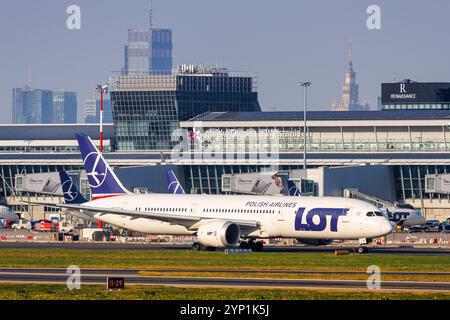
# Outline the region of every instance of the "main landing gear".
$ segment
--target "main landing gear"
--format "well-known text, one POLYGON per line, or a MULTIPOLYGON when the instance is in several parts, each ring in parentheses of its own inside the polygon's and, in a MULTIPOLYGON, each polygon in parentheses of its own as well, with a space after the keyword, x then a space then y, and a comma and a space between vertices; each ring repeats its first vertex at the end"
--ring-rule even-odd
POLYGON ((259 241, 255 242, 254 240, 249 240, 247 241, 242 241, 240 244, 240 249, 250 249, 255 252, 259 252, 263 251, 264 246, 263 242, 259 241))
POLYGON ((192 250, 195 251, 214 251, 217 249, 214 247, 206 246, 200 243, 196 242, 192 245, 192 250))

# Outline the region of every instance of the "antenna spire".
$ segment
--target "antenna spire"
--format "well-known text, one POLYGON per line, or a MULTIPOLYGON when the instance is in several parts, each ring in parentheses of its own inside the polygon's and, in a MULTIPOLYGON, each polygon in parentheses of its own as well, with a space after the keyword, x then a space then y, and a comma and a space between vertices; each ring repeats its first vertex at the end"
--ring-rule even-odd
POLYGON ((29 90, 31 89, 32 81, 32 71, 31 64, 28 68, 28 81, 27 86, 29 90))
POLYGON ((153 29, 153 0, 149 0, 149 28, 150 30, 153 29))
POLYGON ((352 64, 353 52, 352 40, 350 40, 349 43, 349 64, 352 64))

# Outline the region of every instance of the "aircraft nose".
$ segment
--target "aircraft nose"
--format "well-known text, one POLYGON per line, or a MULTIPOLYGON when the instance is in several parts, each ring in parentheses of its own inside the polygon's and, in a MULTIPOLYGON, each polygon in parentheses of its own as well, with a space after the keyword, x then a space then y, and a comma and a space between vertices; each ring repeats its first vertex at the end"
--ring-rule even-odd
POLYGON ((380 233, 384 235, 386 235, 392 232, 393 230, 393 226, 388 219, 384 219, 380 226, 380 233))

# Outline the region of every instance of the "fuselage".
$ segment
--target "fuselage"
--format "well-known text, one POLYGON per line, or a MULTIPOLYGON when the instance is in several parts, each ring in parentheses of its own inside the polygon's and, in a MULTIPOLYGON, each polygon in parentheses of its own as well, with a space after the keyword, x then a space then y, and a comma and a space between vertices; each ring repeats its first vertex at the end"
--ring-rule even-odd
POLYGON ((392 208, 383 210, 386 214, 389 220, 396 225, 400 225, 404 227, 425 224, 426 220, 421 214, 413 209, 396 208, 392 208))
POLYGON ((142 195, 123 195, 105 199, 101 199, 83 204, 90 207, 98 207, 100 212, 93 217, 111 224, 128 229, 149 234, 186 235, 193 235, 203 222, 213 219, 228 221, 250 221, 259 223, 257 228, 243 230, 243 236, 254 238, 293 238, 316 239, 349 239, 376 238, 392 232, 392 227, 387 218, 381 214, 372 214, 368 217, 367 212, 379 213, 377 208, 369 204, 355 199, 331 197, 290 197, 219 195, 180 195, 144 194, 142 195), (133 218, 126 215, 102 214, 101 208, 130 210, 150 213, 173 214, 179 216, 192 216, 201 218, 198 222, 194 222, 189 226, 165 222, 148 218, 133 218))

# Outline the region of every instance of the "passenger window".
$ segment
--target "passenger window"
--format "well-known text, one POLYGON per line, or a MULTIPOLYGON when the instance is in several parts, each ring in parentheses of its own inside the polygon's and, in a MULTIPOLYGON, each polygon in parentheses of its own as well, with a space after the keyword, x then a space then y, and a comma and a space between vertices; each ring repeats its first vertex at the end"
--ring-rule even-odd
POLYGON ((366 215, 366 216, 371 217, 375 216, 375 213, 373 212, 368 212, 366 215))

